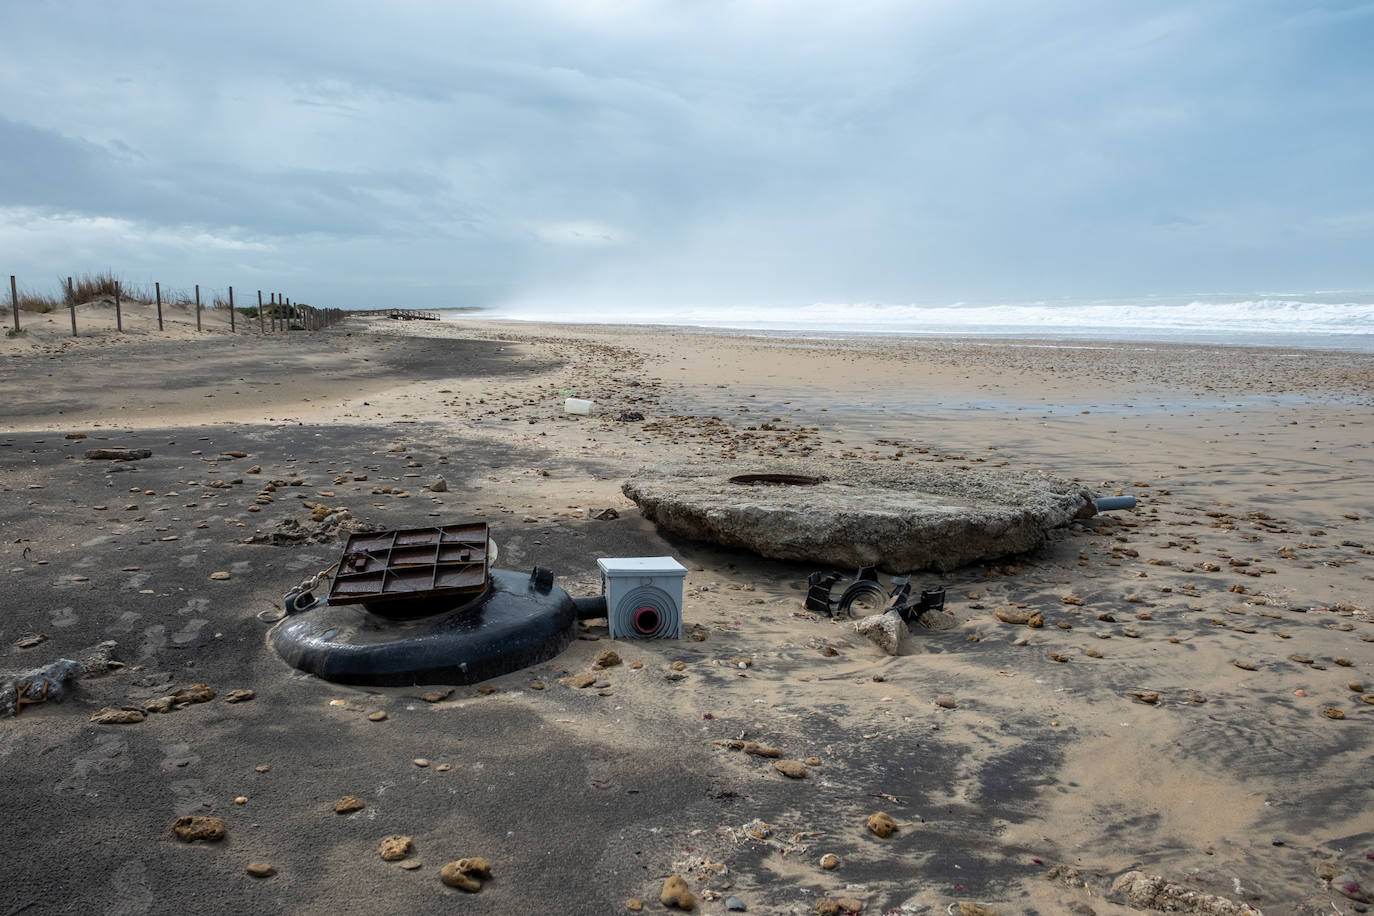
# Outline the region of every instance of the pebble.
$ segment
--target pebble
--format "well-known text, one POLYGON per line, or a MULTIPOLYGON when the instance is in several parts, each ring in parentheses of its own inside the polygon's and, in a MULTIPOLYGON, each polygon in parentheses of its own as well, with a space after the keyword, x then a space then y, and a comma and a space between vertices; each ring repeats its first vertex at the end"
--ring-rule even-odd
POLYGON ((678 875, 672 875, 665 880, 660 896, 660 901, 664 906, 689 911, 695 908, 695 897, 690 890, 685 879, 678 875))
POLYGON ((545 683, 541 680, 536 679, 530 682, 529 688, 537 691, 546 689, 545 683))
POLYGON ((794 760, 778 760, 773 765, 775 770, 790 778, 797 779, 805 778, 807 774, 805 766, 802 762, 794 760))
POLYGON ((384 838, 379 845, 378 851, 382 859, 386 861, 397 861, 406 857, 412 850, 412 840, 409 836, 399 835, 392 835, 384 838))
POLYGON ((399 868, 410 871, 421 869, 423 863, 416 860, 407 860, 399 863, 399 868))
POLYGON ((1084 656, 1092 658, 1102 658, 1103 656, 1101 652, 1095 649, 1089 648, 1085 648, 1082 653, 1084 656))
POLYGON ((266 878, 271 877, 277 874, 277 870, 270 863, 262 862, 249 862, 245 869, 248 874, 256 878, 266 878))
POLYGON ((747 906, 743 901, 736 897, 728 897, 725 902, 727 911, 747 912, 747 906))
POLYGON ((835 854, 826 854, 820 858, 819 864, 822 869, 828 870, 832 870, 838 867, 840 863, 840 859, 835 854))
POLYGON ((686 666, 685 662, 680 661, 676 661, 672 663, 671 668, 674 671, 681 671, 685 670, 686 666))
POLYGON ((203 841, 214 842, 221 840, 226 836, 227 826, 221 818, 210 816, 183 816, 176 819, 172 825, 172 829, 179 839, 185 842, 203 841))
POLYGON ((367 716, 370 721, 377 722, 385 721, 388 717, 387 713, 383 711, 375 711, 367 716))
POLYGON ((266 765, 259 765, 255 767, 255 771, 259 773, 266 773, 270 770, 270 766, 266 765))
POLYGON ((334 803, 333 808, 334 812, 340 814, 346 814, 365 808, 365 803, 356 797, 352 796, 344 796, 334 803))
POLYGON ((228 571, 215 571, 210 574, 209 579, 219 581, 229 580, 232 577, 228 571))
POLYGON ((422 700, 429 703, 436 703, 448 698, 453 693, 453 689, 444 689, 446 690, 433 691, 422 694, 418 697, 422 700))
POLYGON ((1323 709, 1323 713, 1328 719, 1338 720, 1346 718, 1344 712, 1338 708, 1330 706, 1328 706, 1323 709))
POLYGON ((898 830, 898 825, 889 815, 883 812, 878 812, 869 816, 867 823, 868 829, 877 836, 885 838, 898 830))
POLYGON ((142 722, 146 717, 144 711, 136 708, 128 707, 119 708, 111 707, 105 707, 90 716, 90 721, 95 724, 130 724, 142 722))
POLYGON ((804 759, 805 766, 812 767, 817 767, 821 765, 821 761, 819 757, 811 756, 804 759))
POLYGON ((1252 671, 1256 670, 1256 664, 1247 660, 1233 660, 1232 664, 1236 667, 1243 670, 1252 671))
POLYGON ((426 758, 417 758, 412 760, 413 765, 422 768, 428 767, 430 765, 430 761, 426 758))
POLYGON ((14 644, 15 647, 22 649, 34 648, 43 642, 46 638, 44 635, 38 634, 20 637, 14 644))
POLYGON ((644 905, 642 900, 635 898, 628 898, 625 902, 626 909, 632 911, 637 912, 642 910, 644 905))
POLYGON ((617 666, 623 663, 619 654, 613 649, 606 649, 598 653, 594 662, 594 667, 602 669, 617 666))
POLYGON ((243 796, 239 796, 234 799, 234 803, 237 805, 242 805, 246 804, 248 799, 243 796))
POLYGON ((957 702, 951 695, 938 695, 934 701, 936 706, 943 708, 952 709, 957 708, 957 702))
POLYGON ((1352 681, 1347 684, 1348 689, 1354 692, 1363 693, 1364 689, 1364 684, 1359 681, 1352 681))
POLYGON ((255 695, 254 691, 250 689, 238 689, 229 692, 224 699, 228 703, 237 703, 247 701, 254 699, 255 695))
POLYGON ((1159 699, 1159 694, 1155 692, 1139 690, 1129 691, 1129 695, 1134 697, 1142 703, 1153 705, 1158 703, 1159 699))
POLYGON ((1339 658, 1334 658, 1333 663, 1338 666, 1345 667, 1351 667, 1353 663, 1350 659, 1341 657, 1339 658))

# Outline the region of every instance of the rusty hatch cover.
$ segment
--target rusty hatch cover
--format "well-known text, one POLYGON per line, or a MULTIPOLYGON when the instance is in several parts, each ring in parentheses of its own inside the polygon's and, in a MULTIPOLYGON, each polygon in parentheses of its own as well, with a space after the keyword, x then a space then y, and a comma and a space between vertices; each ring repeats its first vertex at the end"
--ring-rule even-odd
POLYGON ((329 605, 416 601, 439 597, 477 595, 485 589, 488 575, 489 529, 485 521, 455 525, 354 534, 349 538, 327 598, 329 605))

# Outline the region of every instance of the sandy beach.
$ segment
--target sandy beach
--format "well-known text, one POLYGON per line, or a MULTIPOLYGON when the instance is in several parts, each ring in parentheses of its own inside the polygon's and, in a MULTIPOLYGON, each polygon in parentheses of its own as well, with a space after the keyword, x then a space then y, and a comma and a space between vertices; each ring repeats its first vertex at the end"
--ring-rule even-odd
POLYGON ((1121 914, 1142 912, 1108 890, 1132 869, 1272 914, 1362 911, 1321 876, 1349 873, 1374 893, 1374 420, 1374 355, 1333 351, 896 338, 821 340, 659 328, 353 318, 321 332, 268 335, 216 312, 157 331, 149 306, 126 303, 121 334, 103 308, 80 313, 77 339, 64 313, 23 316, 27 333, 0 342, 0 514, 8 596, 0 623, 0 672, 15 673, 63 658, 85 660, 102 641, 121 667, 80 680, 73 696, 0 715, 0 779, 8 853, 0 866, 0 913, 562 913, 658 912, 665 877, 684 876, 702 913, 724 913, 732 897, 757 914, 810 914, 842 899, 870 914, 959 912, 1121 914), (660 534, 619 488, 644 463, 676 457, 726 463, 743 473, 793 455, 828 461, 1046 471, 1139 503, 1056 531, 1043 549, 913 580, 946 586, 953 628, 916 631, 893 658, 839 621, 803 609, 808 566, 660 534), (294 672, 265 647, 266 623, 287 589, 337 560, 341 541, 291 543, 272 535, 309 526, 316 506, 345 510, 365 530, 487 520, 505 569, 550 568, 573 596, 597 592, 597 557, 675 555, 687 568, 683 641, 612 641, 600 620, 554 661, 426 701, 435 688, 347 688, 294 672), (103 707, 137 707, 199 682, 217 697, 122 726, 89 721, 103 707), (463 856, 486 857, 494 875, 476 895, 443 886, 439 867, 463 856), (216 843, 180 843, 169 827, 182 814, 223 817, 228 837, 216 843), (798 780, 728 742, 757 740, 806 767, 798 780), (609 647, 624 658, 586 689, 566 685, 609 647), (408 859, 384 862, 377 845, 391 834, 413 838, 408 859), (86 460, 88 448, 148 448, 141 461, 86 460), (880 839, 865 824, 883 811, 900 829, 880 839), (569 395, 594 401, 590 417, 564 414, 569 395), (1044 627, 1002 622, 1036 609, 1044 627), (265 879, 244 871, 256 861, 276 869, 265 879), (336 815, 345 795, 364 807, 336 815))

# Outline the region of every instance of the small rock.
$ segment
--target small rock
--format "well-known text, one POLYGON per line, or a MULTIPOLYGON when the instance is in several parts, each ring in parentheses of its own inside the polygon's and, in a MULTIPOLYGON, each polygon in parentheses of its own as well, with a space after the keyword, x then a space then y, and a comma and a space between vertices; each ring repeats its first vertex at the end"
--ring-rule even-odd
POLYGON ((211 573, 209 577, 211 580, 222 581, 228 580, 232 577, 228 571, 216 571, 211 573))
POLYGON ((583 689, 592 686, 597 680, 596 676, 590 673, 584 673, 560 679, 559 683, 575 689, 583 689))
POLYGON ((1342 657, 1333 658, 1333 663, 1338 666, 1345 667, 1350 667, 1354 664, 1350 659, 1342 657))
POLYGON ((696 901, 684 878, 676 874, 666 879, 660 895, 660 902, 667 907, 672 907, 686 911, 694 910, 696 901))
POLYGON ((628 898, 625 902, 626 909, 632 911, 637 912, 642 910, 644 905, 642 900, 635 898, 628 898))
POLYGON ((398 861, 406 857, 412 850, 412 841, 409 836, 399 835, 392 835, 384 838, 378 847, 378 851, 382 859, 386 861, 398 861))
POLYGON ((601 651, 596 657, 594 663, 594 667, 601 669, 613 667, 622 664, 622 660, 618 653, 613 649, 608 648, 601 651))
POLYGON ((425 768, 430 765, 430 761, 426 758, 417 758, 412 760, 412 762, 416 767, 425 768))
POLYGON ((420 695, 419 698, 424 701, 430 703, 437 703, 446 699, 453 693, 453 689, 442 689, 444 690, 431 691, 420 695))
POLYGON ((21 649, 26 649, 33 648, 45 641, 46 637, 41 634, 34 634, 21 637, 15 641, 14 646, 21 649))
POLYGON ((811 756, 804 759, 803 763, 809 767, 817 767, 821 765, 821 759, 815 756, 811 756))
POLYGON ((542 690, 546 689, 545 683, 541 680, 536 679, 530 682, 529 688, 533 690, 542 690))
POLYGON ((442 493, 448 491, 448 484, 444 477, 438 476, 431 482, 425 486, 425 489, 431 492, 442 493))
POLYGON ((172 824, 172 828, 177 837, 184 842, 204 841, 213 842, 221 840, 226 836, 227 828, 225 823, 220 817, 206 816, 183 816, 176 819, 172 824))
POLYGON ((779 758, 781 753, 780 749, 762 744, 754 741, 745 741, 741 748, 746 754, 766 758, 779 758))
POLYGON ((1127 693, 1140 702, 1150 705, 1158 704, 1159 699, 1159 694, 1156 692, 1140 690, 1134 690, 1127 693))
POLYGON ((832 870, 838 867, 840 863, 840 859, 835 854, 826 854, 820 858, 819 864, 822 869, 828 870, 832 870))
POLYGON ((474 877, 463 872, 459 867, 458 861, 448 863, 441 868, 440 879, 443 884, 471 893, 475 893, 481 890, 481 881, 474 877))
POLYGON ((855 631, 871 640, 890 657, 898 655, 903 637, 909 635, 905 622, 895 613, 881 613, 865 617, 853 623, 855 631))
POLYGON ((238 689, 229 692, 225 698, 225 702, 230 703, 236 703, 248 701, 254 699, 255 695, 254 691, 250 689, 238 689))
POLYGON ((237 805, 243 805, 247 803, 247 798, 244 796, 239 796, 234 799, 234 803, 237 805))
POLYGON ((1089 648, 1085 648, 1082 653, 1084 656, 1092 658, 1102 658, 1103 656, 1101 652, 1095 649, 1089 648))
POLYGON ((412 871, 420 869, 423 863, 417 860, 407 860, 399 863, 398 867, 404 870, 412 871))
MULTIPOLYGON (((609 507, 593 513, 592 518, 596 520, 614 520, 619 518, 621 514, 615 509, 609 507)), ((685 908, 690 909, 690 907, 685 908)))
POLYGON ((92 715, 89 720, 95 724, 130 724, 144 721, 146 716, 143 710, 132 707, 115 708, 111 707, 105 707, 92 715))
POLYGON ((1348 689, 1357 693, 1363 693, 1364 689, 1364 684, 1359 681, 1352 681, 1347 684, 1348 689))
POLYGON ((946 695, 938 695, 934 702, 936 706, 943 708, 951 709, 957 708, 957 702, 952 696, 946 695))
POLYGON ((867 821, 868 830, 881 838, 886 838, 898 830, 898 825, 888 814, 881 812, 871 814, 867 821))
POLYGON ((149 449, 138 448, 132 449, 125 447, 101 448, 85 450, 84 457, 91 460, 105 460, 128 461, 145 459, 151 457, 152 453, 149 449))
POLYGON ((1017 625, 1026 625, 1035 612, 1028 609, 1007 606, 995 609, 994 614, 1001 622, 1017 625))
POLYGON ((1243 916, 1254 911, 1246 905, 1236 903, 1221 897, 1205 894, 1184 885, 1169 882, 1159 876, 1149 876, 1139 871, 1131 871, 1121 875, 1113 882, 1111 893, 1122 897, 1132 905, 1142 909, 1212 914, 1216 916, 1243 916))
POLYGON ((681 671, 685 670, 686 666, 685 662, 679 661, 674 661, 670 666, 673 671, 681 671))
POLYGON ((1001 912, 995 908, 984 904, 963 901, 958 904, 958 912, 959 916, 1001 916, 1001 912))
POLYGON ((256 878, 267 878, 277 874, 277 870, 271 864, 264 862, 249 862, 245 869, 248 874, 256 878))
POLYGON ((807 774, 805 766, 802 762, 794 760, 778 760, 773 765, 775 770, 790 778, 797 779, 805 778, 807 774))
POLYGON ((742 912, 747 911, 747 906, 742 900, 736 897, 728 897, 725 902, 727 911, 731 911, 742 912))
POLYGON ((1256 670, 1256 664, 1247 660, 1238 660, 1232 660, 1232 664, 1236 667, 1243 670, 1252 671, 1256 670))
POLYGON ((336 801, 333 806, 334 812, 340 814, 347 814, 364 808, 366 804, 356 797, 352 796, 345 796, 336 801))
POLYGON ((1323 715, 1330 719, 1337 720, 1344 719, 1345 715, 1343 711, 1338 708, 1332 706, 1328 706, 1323 709, 1323 715))

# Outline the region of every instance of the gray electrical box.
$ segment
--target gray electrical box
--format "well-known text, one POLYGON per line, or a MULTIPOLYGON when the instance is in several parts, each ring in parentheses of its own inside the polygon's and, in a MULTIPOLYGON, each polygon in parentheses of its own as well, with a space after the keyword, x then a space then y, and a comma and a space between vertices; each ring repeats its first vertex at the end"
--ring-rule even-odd
POLYGON ((686 568, 672 557, 642 557, 638 558, 599 558, 597 562, 602 574, 602 591, 606 598, 610 638, 667 638, 680 639, 682 635, 682 599, 686 568))

